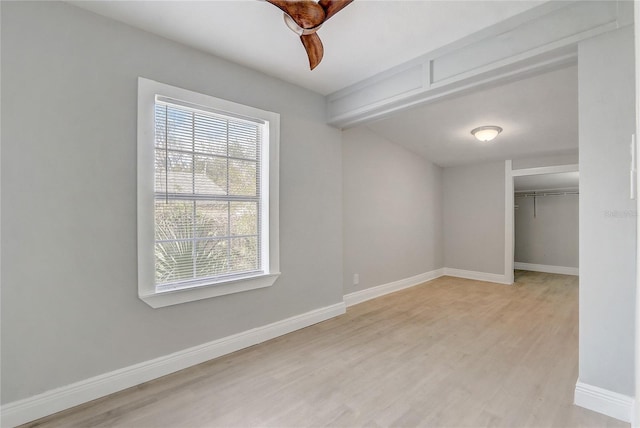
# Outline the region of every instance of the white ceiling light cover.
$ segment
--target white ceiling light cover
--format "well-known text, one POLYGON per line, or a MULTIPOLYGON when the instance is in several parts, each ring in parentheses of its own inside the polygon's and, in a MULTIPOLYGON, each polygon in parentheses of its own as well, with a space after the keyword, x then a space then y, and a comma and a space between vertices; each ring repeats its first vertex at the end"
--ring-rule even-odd
POLYGON ((472 130, 471 133, 475 138, 482 142, 488 142, 496 138, 499 133, 502 132, 502 128, 498 126, 482 126, 472 130))

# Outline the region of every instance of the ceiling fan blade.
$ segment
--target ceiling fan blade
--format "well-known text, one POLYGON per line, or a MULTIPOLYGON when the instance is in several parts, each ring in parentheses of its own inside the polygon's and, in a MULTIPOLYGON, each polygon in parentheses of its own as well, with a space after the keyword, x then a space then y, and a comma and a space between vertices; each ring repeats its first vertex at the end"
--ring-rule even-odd
POLYGON ((325 9, 313 0, 265 0, 279 8, 286 14, 291 17, 296 24, 303 29, 311 29, 317 27, 323 23, 325 19, 325 9))
POLYGON ((326 16, 324 19, 324 22, 330 18, 345 7, 350 4, 353 0, 320 0, 318 4, 324 9, 326 16))
POLYGON ((312 70, 320 63, 323 57, 323 45, 319 37, 316 33, 312 33, 312 34, 300 36, 302 42, 308 55, 310 68, 312 70))

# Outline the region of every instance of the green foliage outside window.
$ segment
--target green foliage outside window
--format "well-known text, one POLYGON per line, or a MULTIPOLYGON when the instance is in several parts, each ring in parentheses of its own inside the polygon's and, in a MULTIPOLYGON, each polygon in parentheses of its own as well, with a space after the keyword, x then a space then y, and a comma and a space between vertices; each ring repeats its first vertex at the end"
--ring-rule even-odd
POLYGON ((155 234, 156 284, 166 284, 244 272, 260 270, 259 219, 259 157, 260 127, 256 124, 228 120, 183 110, 178 107, 156 105, 155 214, 155 234))

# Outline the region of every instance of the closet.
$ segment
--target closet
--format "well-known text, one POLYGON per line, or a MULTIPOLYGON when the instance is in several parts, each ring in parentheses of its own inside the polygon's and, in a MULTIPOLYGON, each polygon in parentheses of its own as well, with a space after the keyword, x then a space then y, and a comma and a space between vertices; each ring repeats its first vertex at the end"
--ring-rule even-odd
POLYGON ((515 262, 514 267, 518 269, 578 275, 578 249, 579 189, 579 172, 564 173, 517 177, 514 179, 515 200, 515 262))

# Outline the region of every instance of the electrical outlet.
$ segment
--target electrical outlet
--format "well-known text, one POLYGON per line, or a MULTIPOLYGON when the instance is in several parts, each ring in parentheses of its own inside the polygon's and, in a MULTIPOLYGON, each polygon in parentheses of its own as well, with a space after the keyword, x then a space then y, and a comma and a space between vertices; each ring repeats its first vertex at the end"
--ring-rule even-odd
POLYGON ((354 285, 358 285, 359 283, 359 274, 357 273, 356 272, 353 276, 353 283, 354 285))

